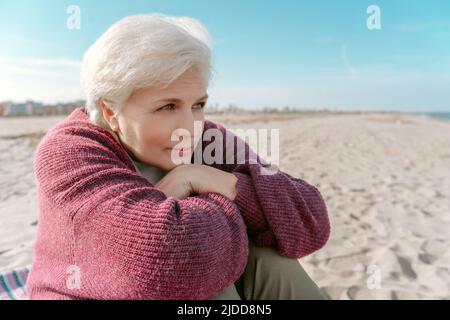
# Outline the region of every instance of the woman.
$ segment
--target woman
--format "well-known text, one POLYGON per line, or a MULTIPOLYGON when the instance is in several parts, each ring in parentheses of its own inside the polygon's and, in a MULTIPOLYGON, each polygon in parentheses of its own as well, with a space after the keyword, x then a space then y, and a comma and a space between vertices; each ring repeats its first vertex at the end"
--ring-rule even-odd
POLYGON ((64 121, 49 131, 39 144, 35 156, 35 169, 40 205, 40 216, 34 261, 27 283, 30 299, 310 299, 325 298, 296 260, 321 248, 328 240, 330 227, 325 204, 318 190, 306 182, 279 171, 261 174, 267 166, 244 142, 245 162, 237 161, 242 152, 237 147, 241 141, 222 126, 205 119, 203 114, 211 71, 211 39, 206 29, 196 20, 152 14, 126 17, 109 28, 85 53, 82 68, 82 82, 86 95, 86 106, 78 108, 64 121), (215 158, 225 157, 227 161, 205 161, 202 151, 212 150, 215 158), (220 133, 224 139, 208 139, 210 130, 220 133), (202 156, 199 163, 195 158, 198 150, 202 156))

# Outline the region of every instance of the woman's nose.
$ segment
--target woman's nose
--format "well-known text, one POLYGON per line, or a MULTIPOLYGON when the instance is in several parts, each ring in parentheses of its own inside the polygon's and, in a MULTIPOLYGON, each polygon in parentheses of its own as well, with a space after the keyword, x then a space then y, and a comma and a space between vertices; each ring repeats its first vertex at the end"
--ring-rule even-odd
POLYGON ((177 123, 177 129, 183 129, 188 131, 183 134, 183 135, 189 133, 191 140, 194 135, 194 131, 195 119, 196 121, 193 111, 189 108, 184 108, 183 112, 179 113, 179 117, 177 123))

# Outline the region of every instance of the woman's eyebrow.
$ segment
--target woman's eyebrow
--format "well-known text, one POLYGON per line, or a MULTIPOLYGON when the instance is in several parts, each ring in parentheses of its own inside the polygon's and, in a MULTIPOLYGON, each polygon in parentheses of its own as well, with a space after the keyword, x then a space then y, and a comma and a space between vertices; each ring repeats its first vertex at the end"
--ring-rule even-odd
MULTIPOLYGON (((167 99, 162 99, 155 102, 172 102, 177 103, 181 102, 181 100, 177 98, 165 98, 167 99)), ((200 101, 208 98, 208 94, 206 94, 206 95, 198 99, 197 101, 200 101)))

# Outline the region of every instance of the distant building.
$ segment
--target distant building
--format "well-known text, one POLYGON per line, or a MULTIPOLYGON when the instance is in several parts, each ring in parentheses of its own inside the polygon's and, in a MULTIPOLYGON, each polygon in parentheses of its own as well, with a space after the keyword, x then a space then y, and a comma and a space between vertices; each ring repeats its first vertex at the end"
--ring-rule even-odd
POLYGON ((18 116, 31 115, 35 114, 35 112, 39 113, 39 112, 42 108, 42 103, 35 102, 30 100, 23 103, 9 103, 8 107, 7 108, 6 116, 18 116))
POLYGON ((25 103, 15 103, 11 105, 10 111, 10 115, 15 116, 26 115, 27 113, 27 104, 25 103))
POLYGON ((38 102, 31 101, 27 101, 26 106, 27 111, 27 115, 38 115, 42 113, 43 104, 38 102))
POLYGON ((0 116, 5 116, 7 113, 9 109, 8 104, 10 102, 0 102, 0 116))
POLYGON ((11 112, 10 111, 12 103, 13 102, 7 101, 0 103, 0 115, 4 116, 8 116, 11 112))
POLYGON ((0 116, 41 116, 60 115, 64 115, 69 114, 76 108, 84 105, 85 101, 77 101, 69 103, 61 103, 53 105, 45 105, 39 102, 29 100, 24 103, 14 103, 9 101, 0 103, 0 116))

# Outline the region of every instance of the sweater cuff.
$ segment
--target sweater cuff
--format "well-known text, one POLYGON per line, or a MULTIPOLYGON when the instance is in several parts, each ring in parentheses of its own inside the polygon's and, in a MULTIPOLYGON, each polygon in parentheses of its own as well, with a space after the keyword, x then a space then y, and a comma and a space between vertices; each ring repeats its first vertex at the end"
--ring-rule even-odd
POLYGON ((236 188, 237 194, 234 201, 241 213, 247 228, 253 231, 264 231, 270 228, 269 227, 266 218, 261 208, 251 176, 243 173, 235 172, 231 172, 237 177, 237 181, 236 188))

